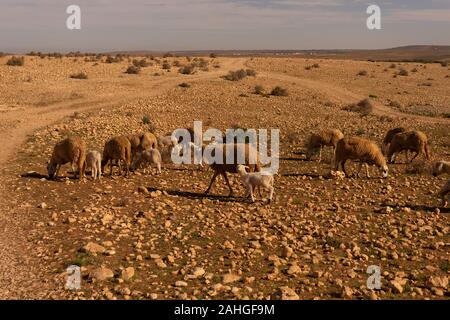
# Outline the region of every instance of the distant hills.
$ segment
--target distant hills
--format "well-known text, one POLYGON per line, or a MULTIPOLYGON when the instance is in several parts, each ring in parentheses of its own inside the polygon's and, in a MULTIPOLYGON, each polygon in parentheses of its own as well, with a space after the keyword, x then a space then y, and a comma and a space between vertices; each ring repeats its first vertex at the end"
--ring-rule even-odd
MULTIPOLYGON (((352 49, 340 50, 271 50, 210 50, 188 51, 170 51, 170 53, 176 56, 204 56, 212 53, 217 55, 226 56, 296 56, 316 58, 350 59, 359 60, 390 61, 413 61, 422 62, 445 61, 450 61, 450 46, 416 45, 385 49, 367 50, 352 49)), ((163 55, 169 52, 155 51, 124 51, 110 52, 107 54, 116 54, 121 53, 139 56, 152 55, 163 55)))

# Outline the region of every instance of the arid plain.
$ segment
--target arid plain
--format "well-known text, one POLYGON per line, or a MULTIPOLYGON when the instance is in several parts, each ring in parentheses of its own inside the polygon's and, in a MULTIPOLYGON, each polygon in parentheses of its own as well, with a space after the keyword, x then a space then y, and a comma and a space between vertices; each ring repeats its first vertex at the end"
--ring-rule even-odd
MULTIPOLYGON (((125 58, 113 63, 105 63, 105 57, 51 57, 25 56, 23 66, 7 66, 9 56, 0 57, 1 216, 0 221, 0 298, 97 299, 269 299, 279 298, 310 299, 444 299, 450 297, 448 284, 450 265, 449 208, 442 208, 437 194, 449 176, 432 177, 431 172, 432 160, 450 160, 450 67, 436 63, 377 62, 296 57, 156 57, 125 58), (177 128, 190 128, 195 120, 201 120, 206 128, 280 128, 280 171, 275 177, 275 200, 270 204, 259 198, 254 204, 243 198, 244 189, 237 175, 230 177, 236 196, 228 197, 224 180, 218 181, 210 196, 204 195, 213 171, 198 166, 165 164, 161 175, 134 172, 128 177, 106 175, 98 182, 88 177, 81 182, 70 177, 70 166, 63 167, 61 179, 54 181, 47 178, 46 164, 56 143, 69 135, 81 136, 91 149, 101 150, 110 137, 152 130, 158 135, 165 135, 177 128), (432 159, 428 162, 422 156, 407 165, 401 155, 397 164, 389 164, 390 176, 385 180, 372 168, 372 177, 336 179, 330 176, 331 150, 326 149, 323 163, 306 160, 304 142, 312 132, 337 127, 347 136, 363 136, 381 143, 387 130, 400 126, 425 132, 429 139, 432 159), (81 291, 65 290, 66 267, 73 264, 81 266, 82 278, 81 291), (367 269, 371 264, 381 268, 381 290, 367 289, 367 269), (369 98, 373 108, 364 114, 344 110, 347 105, 369 98), (229 71, 252 69, 257 74, 234 82, 223 78, 229 71), (145 59, 149 63, 137 74, 125 74, 133 59, 145 59), (194 63, 193 74, 181 74, 178 69, 194 63), (287 95, 271 95, 271 90, 278 86, 286 90, 287 95), (87 75, 87 79, 70 78, 81 72, 87 75)), ((349 164, 349 171, 355 172, 357 165, 349 164)))

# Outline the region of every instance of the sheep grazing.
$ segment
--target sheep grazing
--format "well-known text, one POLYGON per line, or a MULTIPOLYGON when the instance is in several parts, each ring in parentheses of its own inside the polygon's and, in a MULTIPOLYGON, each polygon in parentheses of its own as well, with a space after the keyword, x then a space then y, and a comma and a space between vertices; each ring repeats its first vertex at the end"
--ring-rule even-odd
POLYGON ((446 207, 448 204, 448 198, 447 196, 450 192, 450 180, 448 180, 446 184, 443 187, 439 193, 439 195, 442 201, 442 207, 446 207))
MULTIPOLYGON (((222 175, 229 189, 229 196, 233 196, 233 190, 228 180, 227 173, 238 173, 237 166, 240 164, 248 166, 250 172, 260 172, 260 165, 259 156, 257 150, 249 144, 221 144, 220 146, 216 145, 215 148, 223 148, 222 155, 223 153, 223 158, 222 163, 208 163, 210 167, 214 172, 213 177, 212 177, 208 188, 205 192, 205 195, 209 193, 218 175, 222 175), (233 150, 234 157, 230 164, 226 162, 227 154, 227 150, 233 150), (244 155, 244 163, 238 163, 237 153, 244 155)), ((215 149, 210 153, 213 157, 215 153, 215 149)))
POLYGON ((438 176, 445 173, 450 174, 450 162, 446 161, 437 161, 433 164, 433 168, 432 172, 433 176, 437 177, 438 176))
POLYGON ((269 204, 272 200, 274 192, 273 183, 274 185, 274 179, 273 175, 265 171, 261 172, 246 173, 246 169, 247 167, 243 165, 238 165, 237 170, 241 178, 241 180, 246 187, 247 191, 245 197, 251 196, 252 202, 255 202, 254 193, 255 188, 262 188, 270 192, 269 197, 269 204))
POLYGON ((70 137, 61 141, 55 145, 51 158, 47 166, 48 176, 53 179, 58 177, 59 171, 61 166, 67 163, 71 163, 73 173, 76 178, 76 174, 75 165, 77 166, 80 180, 84 177, 86 165, 85 163, 86 155, 86 146, 85 142, 81 139, 77 137, 70 137))
POLYGON ((383 141, 382 148, 383 154, 386 154, 388 150, 388 148, 393 139, 396 134, 406 132, 406 129, 402 127, 397 127, 399 128, 395 128, 388 131, 383 141))
POLYGON ((408 162, 412 162, 419 154, 424 154, 427 160, 431 159, 430 158, 427 136, 423 132, 419 131, 406 131, 408 132, 399 133, 394 136, 388 148, 387 157, 390 163, 395 163, 395 159, 396 155, 402 151, 410 151, 416 153, 412 159, 408 162))
POLYGON ((89 168, 91 171, 91 176, 94 180, 98 178, 100 179, 102 174, 102 170, 101 165, 102 157, 100 152, 93 150, 95 151, 89 151, 86 156, 86 168, 89 168))
POLYGON ((156 136, 152 133, 148 132, 141 135, 140 136, 140 143, 137 149, 138 152, 143 152, 141 151, 152 149, 156 149, 158 145, 158 142, 156 136))
POLYGON ((385 159, 379 147, 373 141, 358 137, 348 137, 350 138, 345 138, 339 141, 336 146, 334 164, 336 170, 342 169, 346 176, 348 176, 345 167, 345 162, 348 160, 358 160, 361 162, 357 176, 358 178, 363 165, 365 165, 367 178, 370 178, 368 165, 375 165, 380 168, 383 177, 386 178, 388 175, 388 167, 385 159))
POLYGON ((131 147, 131 160, 134 160, 135 157, 139 147, 141 138, 142 135, 127 135, 126 138, 130 141, 131 147))
POLYGON ((162 149, 167 148, 169 149, 177 145, 178 141, 176 138, 169 135, 161 137, 158 138, 158 147, 162 149))
POLYGON ((127 137, 123 136, 118 136, 120 137, 115 137, 106 142, 103 153, 103 158, 101 162, 101 168, 102 172, 105 172, 104 169, 108 162, 110 162, 110 176, 112 176, 113 170, 113 161, 116 160, 118 161, 119 170, 119 174, 122 174, 121 161, 125 162, 126 170, 126 176, 128 176, 130 164, 131 164, 131 144, 127 137))
POLYGON ((149 165, 156 165, 158 174, 159 173, 161 173, 161 168, 162 158, 160 152, 156 149, 149 149, 151 150, 146 150, 137 153, 136 158, 133 162, 132 166, 131 166, 133 171, 134 170, 142 166, 143 165, 145 165, 144 169, 144 173, 146 173, 145 168, 149 165))
POLYGON ((337 129, 332 129, 328 130, 324 130, 318 133, 312 133, 307 142, 307 149, 306 156, 309 161, 315 153, 319 152, 319 157, 318 161, 321 162, 322 158, 322 151, 323 147, 328 146, 332 147, 334 153, 337 143, 340 140, 344 137, 343 133, 337 129))

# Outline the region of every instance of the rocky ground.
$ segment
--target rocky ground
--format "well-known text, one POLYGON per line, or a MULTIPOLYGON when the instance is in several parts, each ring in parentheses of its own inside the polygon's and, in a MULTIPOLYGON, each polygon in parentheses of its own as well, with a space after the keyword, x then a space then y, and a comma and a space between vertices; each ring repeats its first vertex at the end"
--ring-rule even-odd
MULTIPOLYGON (((5 213, 17 223, 17 234, 23 235, 21 251, 37 279, 34 283, 39 298, 90 299, 324 299, 335 298, 358 299, 441 299, 449 297, 448 284, 450 259, 449 208, 440 208, 436 193, 449 177, 434 178, 429 173, 429 163, 420 158, 411 165, 400 164, 390 165, 391 176, 385 181, 374 168, 371 178, 334 179, 329 177, 331 152, 327 150, 324 164, 305 160, 303 142, 310 132, 323 128, 339 128, 347 135, 366 136, 380 143, 387 129, 400 126, 423 130, 429 136, 434 159, 449 159, 450 123, 438 116, 439 122, 427 121, 409 114, 399 118, 379 112, 365 117, 341 110, 344 105, 355 101, 346 101, 347 93, 329 93, 330 86, 339 86, 342 77, 352 78, 355 70, 368 69, 367 62, 351 62, 355 67, 347 68, 339 61, 321 62, 316 74, 329 74, 328 68, 342 68, 343 77, 320 76, 316 79, 303 74, 304 66, 313 62, 300 59, 287 63, 280 59, 256 58, 245 63, 259 73, 236 83, 222 79, 216 71, 203 71, 191 76, 172 75, 157 95, 143 94, 143 88, 153 88, 153 70, 129 79, 115 78, 126 64, 114 71, 100 64, 105 73, 93 73, 93 80, 80 80, 75 91, 85 98, 95 98, 89 87, 91 83, 116 104, 104 105, 94 111, 84 110, 34 131, 5 165, 2 180, 6 190, 5 213), (180 127, 191 127, 194 120, 202 120, 205 127, 279 128, 281 132, 280 170, 275 179, 275 200, 269 206, 264 198, 253 204, 242 198, 244 190, 236 176, 230 179, 237 196, 229 199, 224 181, 218 180, 211 196, 203 196, 213 172, 194 165, 165 164, 161 175, 148 175, 138 171, 127 178, 116 175, 103 177, 101 181, 71 179, 66 167, 59 181, 47 181, 45 166, 55 143, 70 134, 84 137, 90 149, 102 150, 103 143, 111 136, 155 129, 160 136, 180 127), (82 270, 82 289, 76 292, 65 290, 66 267, 77 264, 82 270), (381 290, 367 289, 367 268, 372 265, 381 267, 381 290), (289 95, 284 97, 258 95, 253 92, 256 84, 268 91, 278 85, 287 88, 289 95), (323 83, 327 90, 294 81, 290 77, 323 83), (133 88, 132 93, 123 97, 127 82, 133 88), (181 82, 190 83, 188 88, 178 87, 181 82), (143 124, 143 117, 150 119, 150 124, 143 124)), ((364 82, 358 79, 341 87, 359 96, 379 89, 375 102, 383 106, 394 93, 384 96, 386 89, 375 86, 368 80, 363 91, 364 82)), ((413 100, 419 96, 435 107, 449 104, 448 93, 431 85, 427 95, 406 95, 413 100)), ((239 65, 230 59, 221 61, 224 72, 239 65)), ((397 86, 415 86, 409 76, 397 86)), ((81 63, 62 61, 75 71, 81 63)), ((442 70, 433 65, 426 68, 442 76, 442 70)), ((26 108, 23 101, 16 108, 26 108)), ((29 291, 19 296, 30 297, 29 291)), ((9 100, 0 102, 9 107, 9 100)))

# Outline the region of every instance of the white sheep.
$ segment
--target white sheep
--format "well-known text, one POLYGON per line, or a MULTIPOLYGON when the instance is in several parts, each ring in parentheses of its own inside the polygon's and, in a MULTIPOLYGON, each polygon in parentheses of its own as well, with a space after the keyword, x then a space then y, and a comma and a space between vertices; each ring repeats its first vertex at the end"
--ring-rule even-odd
POLYGON ((158 149, 148 149, 150 150, 145 150, 136 154, 136 158, 131 167, 134 170, 138 168, 143 164, 145 165, 144 170, 144 175, 146 172, 146 167, 149 165, 156 165, 157 169, 157 171, 160 175, 161 171, 161 168, 162 158, 160 153, 158 149))
POLYGON ((433 170, 432 172, 433 176, 437 177, 438 176, 445 173, 450 174, 450 162, 441 160, 443 161, 438 161, 433 164, 433 170))
POLYGON ((91 172, 91 176, 94 180, 98 178, 100 179, 102 174, 101 163, 102 159, 102 155, 99 151, 93 150, 94 151, 89 151, 86 156, 86 168, 90 168, 91 172))
POLYGON ((265 171, 257 172, 247 173, 246 169, 247 167, 243 165, 237 165, 237 171, 241 178, 241 180, 247 189, 246 197, 250 196, 253 202, 255 202, 254 193, 254 188, 262 188, 270 192, 269 197, 269 204, 272 200, 274 191, 273 183, 274 185, 274 179, 273 175, 269 172, 265 171))
POLYGON ((159 148, 163 149, 166 148, 171 148, 177 145, 178 141, 177 138, 173 137, 170 135, 166 136, 160 137, 158 139, 158 144, 159 148))

